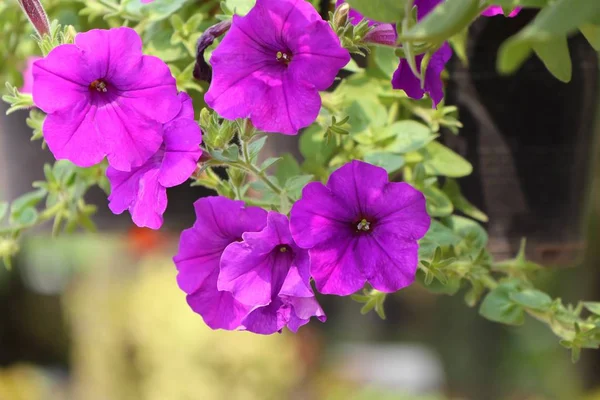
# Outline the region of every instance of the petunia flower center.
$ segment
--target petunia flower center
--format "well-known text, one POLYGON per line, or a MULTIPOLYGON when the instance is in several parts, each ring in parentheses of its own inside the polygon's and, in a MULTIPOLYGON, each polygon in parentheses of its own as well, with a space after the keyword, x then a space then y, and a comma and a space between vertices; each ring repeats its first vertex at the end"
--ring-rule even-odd
POLYGON ((361 219, 361 220, 356 223, 356 228, 357 232, 368 232, 372 230, 371 222, 364 218, 361 219))
POLYGON ((290 247, 287 245, 279 245, 278 248, 279 252, 282 253, 287 253, 291 251, 290 247))
POLYGON ((109 90, 107 88, 107 84, 104 80, 100 79, 96 79, 98 80, 94 80, 89 86, 90 91, 96 91, 100 93, 105 93, 109 90))
POLYGON ((276 55, 276 60, 287 65, 292 61, 292 57, 291 53, 284 51, 278 51, 276 55))

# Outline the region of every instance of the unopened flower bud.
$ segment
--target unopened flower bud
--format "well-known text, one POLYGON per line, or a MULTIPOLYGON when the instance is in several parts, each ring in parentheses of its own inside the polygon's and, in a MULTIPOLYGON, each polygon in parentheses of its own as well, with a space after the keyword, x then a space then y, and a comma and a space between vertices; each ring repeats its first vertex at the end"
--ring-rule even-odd
POLYGON ((345 25, 347 21, 348 16, 350 9, 350 5, 349 7, 348 3, 344 3, 338 7, 335 11, 333 19, 335 28, 336 27, 340 27, 345 25))
POLYGON ((373 26, 369 32, 364 36, 364 42, 370 43, 391 46, 396 46, 397 37, 397 33, 394 25, 390 24, 378 24, 373 26))
POLYGON ((50 24, 46 13, 40 1, 41 0, 18 0, 21 7, 27 16, 30 22, 40 37, 50 34, 50 24))
POLYGON ((193 76, 196 79, 210 83, 212 75, 212 70, 210 66, 204 58, 204 51, 213 43, 215 39, 227 32, 231 26, 231 20, 223 21, 210 27, 202 34, 197 43, 196 63, 194 67, 193 76))

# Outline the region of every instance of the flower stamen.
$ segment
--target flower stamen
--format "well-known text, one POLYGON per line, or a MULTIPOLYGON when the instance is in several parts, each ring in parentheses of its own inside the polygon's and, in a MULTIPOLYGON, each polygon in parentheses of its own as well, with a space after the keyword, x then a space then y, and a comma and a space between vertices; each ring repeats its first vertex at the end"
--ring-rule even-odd
POLYGON ((276 55, 276 57, 277 61, 285 63, 286 65, 290 63, 292 59, 291 55, 285 52, 279 51, 278 51, 276 55))
POLYGON ((357 225, 357 230, 360 231, 366 232, 370 230, 370 227, 371 223, 365 219, 363 218, 357 225))
POLYGON ((105 81, 99 79, 94 81, 90 84, 90 90, 95 90, 101 93, 106 93, 107 91, 107 86, 105 81))

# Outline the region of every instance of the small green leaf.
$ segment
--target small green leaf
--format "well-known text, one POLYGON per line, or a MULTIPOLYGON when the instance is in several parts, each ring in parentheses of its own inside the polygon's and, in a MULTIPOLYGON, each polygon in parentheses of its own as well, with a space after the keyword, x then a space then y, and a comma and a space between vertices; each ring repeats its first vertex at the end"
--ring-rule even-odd
POLYGON ((545 293, 538 290, 532 289, 528 289, 523 291, 515 293, 510 293, 510 299, 517 304, 525 308, 528 308, 539 311, 545 311, 551 306, 552 302, 552 298, 545 293))
POLYGON ((480 315, 489 320, 510 325, 519 325, 523 324, 525 315, 523 309, 517 304, 512 301, 510 295, 517 292, 517 288, 512 284, 505 283, 500 285, 488 293, 481 304, 479 311, 480 315))
POLYGON ((544 64, 549 71, 559 80, 566 83, 571 80, 572 72, 572 64, 567 39, 566 37, 562 37, 555 39, 532 44, 532 46, 534 51, 544 64))
POLYGON ((422 193, 425 195, 427 203, 426 202, 427 210, 428 214, 433 217, 443 217, 452 214, 454 208, 453 207, 452 203, 446 194, 438 188, 432 185, 424 188, 422 193))
POLYGON ((256 139, 248 145, 248 150, 250 154, 249 155, 251 160, 254 160, 266 143, 267 139, 266 135, 256 139))
POLYGON ((301 134, 299 142, 299 149, 302 155, 306 160, 310 160, 320 165, 326 164, 331 158, 336 148, 334 141, 325 142, 324 130, 318 124, 313 124, 301 134))
POLYGON ((299 198, 301 192, 305 185, 312 181, 314 177, 313 175, 300 175, 291 178, 286 181, 284 189, 288 193, 295 198, 299 198))
POLYGON ((382 152, 376 152, 374 153, 370 153, 365 155, 364 160, 369 163, 375 165, 379 166, 383 168, 390 174, 395 172, 399 170, 405 164, 404 158, 400 155, 382 152))
POLYGON ((431 175, 439 175, 451 177, 461 177, 469 175, 472 173, 472 166, 469 162, 459 155, 445 146, 438 142, 435 141, 430 143, 423 149, 419 151, 424 157, 423 165, 424 165, 427 173, 431 175))
POLYGON ((600 316, 600 302, 584 302, 583 304, 585 307, 587 309, 592 313, 596 315, 600 316))
POLYGON ((600 51, 600 26, 592 24, 584 24, 579 28, 582 33, 586 38, 590 44, 596 51, 600 51))
POLYGON ((398 57, 396 56, 394 48, 390 47, 385 47, 381 46, 373 49, 375 63, 384 74, 390 79, 398 67, 398 57))
POLYGON ((397 122, 385 128, 386 133, 386 137, 394 137, 393 141, 385 147, 385 150, 390 152, 402 154, 418 150, 424 147, 437 137, 428 126, 412 120, 406 120, 397 122))
POLYGON ((367 18, 381 22, 397 22, 403 18, 406 0, 347 0, 348 4, 367 18))
POLYGON ((283 159, 283 157, 270 157, 263 162, 260 167, 260 170, 264 171, 274 164, 283 159))
POLYGON ((11 205, 11 218, 18 219, 20 214, 26 209, 29 208, 34 207, 47 196, 47 191, 43 189, 40 189, 35 191, 27 193, 14 200, 11 205))
POLYGON ((36 209, 32 207, 27 207, 13 217, 13 221, 23 227, 29 226, 33 225, 37 221, 38 213, 36 209))

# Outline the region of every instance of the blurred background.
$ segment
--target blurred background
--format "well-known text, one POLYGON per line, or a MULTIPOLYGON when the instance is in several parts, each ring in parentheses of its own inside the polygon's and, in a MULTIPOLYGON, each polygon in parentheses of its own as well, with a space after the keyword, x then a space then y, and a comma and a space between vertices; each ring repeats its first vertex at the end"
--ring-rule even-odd
MULTIPOLYGON (((600 351, 585 350, 579 363, 572 365, 569 354, 546 327, 529 318, 524 326, 513 328, 486 321, 464 303, 462 296, 435 295, 416 284, 386 300, 387 319, 360 314, 361 305, 347 298, 321 297, 320 301, 328 316, 327 325, 313 321, 296 335, 285 333, 266 337, 240 332, 212 332, 188 307, 175 281, 176 271, 170 258, 176 251, 179 231, 193 223, 193 201, 211 192, 184 185, 169 191, 169 207, 161 233, 134 228, 128 215, 114 216, 106 209, 106 196, 98 189, 87 196, 100 208, 96 220, 102 234, 81 234, 50 239, 46 228, 28 235, 11 271, 0 267, 0 400, 327 399, 441 400, 445 399, 600 400, 600 351)), ((564 84, 552 77, 537 58, 530 59, 515 76, 501 77, 495 71, 495 58, 499 44, 530 21, 532 13, 524 12, 510 20, 499 17, 481 19, 472 26, 467 49, 468 67, 455 58, 450 62, 446 103, 458 105, 464 126, 459 136, 448 134, 444 142, 472 162, 476 173, 460 181, 466 196, 489 215, 490 250, 499 259, 513 257, 521 237, 528 236, 528 257, 548 267, 538 282, 545 291, 568 302, 600 300, 600 72, 597 54, 580 36, 570 41, 574 69, 572 82, 564 84)), ((51 155, 29 140, 31 133, 25 124, 25 112, 4 116, 5 104, 0 105, 0 200, 11 200, 30 190, 32 181, 43 178, 42 164, 52 161, 51 155)), ((272 152, 289 151, 295 147, 294 138, 274 137, 268 141, 272 152)))

